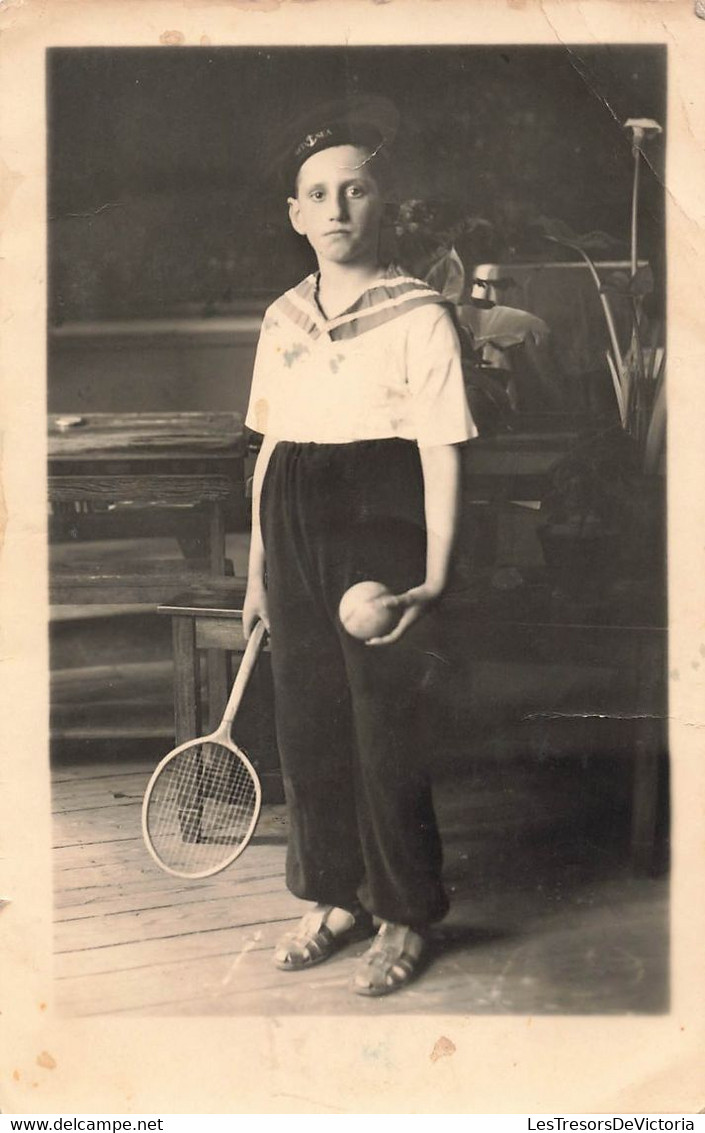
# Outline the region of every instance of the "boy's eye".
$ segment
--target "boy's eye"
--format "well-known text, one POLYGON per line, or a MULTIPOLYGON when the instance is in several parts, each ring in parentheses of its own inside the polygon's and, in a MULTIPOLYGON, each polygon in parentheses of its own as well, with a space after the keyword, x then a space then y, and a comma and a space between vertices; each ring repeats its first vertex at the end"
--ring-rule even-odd
POLYGON ((348 187, 347 193, 348 197, 357 198, 364 196, 364 188, 360 185, 352 185, 348 187))
POLYGON ((319 189, 314 189, 309 193, 310 198, 315 201, 319 201, 323 200, 324 196, 323 190, 319 189))

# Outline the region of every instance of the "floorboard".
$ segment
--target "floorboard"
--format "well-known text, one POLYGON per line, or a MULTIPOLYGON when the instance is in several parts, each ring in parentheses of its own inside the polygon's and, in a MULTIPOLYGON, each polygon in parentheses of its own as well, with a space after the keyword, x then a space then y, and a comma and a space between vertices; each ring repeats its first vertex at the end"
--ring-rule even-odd
MULTIPOLYGON (((57 919, 61 919, 61 911, 67 909, 79 909, 90 906, 103 908, 105 903, 124 896, 128 900, 142 900, 144 896, 164 894, 178 901, 180 894, 207 893, 221 893, 223 888, 217 878, 198 882, 191 882, 154 874, 116 883, 113 871, 106 869, 93 884, 75 884, 56 892, 55 905, 57 919)), ((256 865, 241 860, 231 868, 229 889, 233 888, 232 878, 236 874, 236 885, 240 890, 249 883, 270 879, 277 880, 281 877, 282 862, 280 855, 278 859, 273 859, 268 873, 266 866, 257 859, 256 865)))
POLYGON ((147 970, 167 960, 177 962, 201 958, 224 956, 234 960, 253 937, 262 942, 261 946, 267 948, 298 919, 298 909, 292 909, 287 917, 254 927, 230 927, 206 933, 193 933, 172 938, 167 944, 160 938, 128 944, 108 946, 98 949, 75 951, 61 954, 57 976, 58 982, 78 976, 121 972, 136 969, 147 970))
POLYGON ((391 999, 372 1001, 350 995, 348 985, 363 944, 345 948, 328 963, 304 973, 281 973, 271 964, 274 942, 299 918, 301 906, 284 887, 286 812, 282 806, 265 807, 255 840, 242 857, 221 875, 192 883, 166 876, 148 856, 139 833, 142 790, 154 764, 150 758, 125 762, 112 757, 103 761, 60 762, 53 779, 55 896, 55 992, 57 1009, 70 1016, 118 1015, 377 1014, 593 1014, 656 1013, 668 1010, 668 886, 666 878, 636 879, 628 872, 628 819, 615 807, 605 819, 604 791, 590 792, 595 770, 578 762, 562 767, 527 762, 467 764, 438 787, 438 808, 444 837, 446 882, 453 902, 448 918, 434 930, 429 963, 421 979, 391 999))
POLYGON ((242 900, 280 891, 281 875, 271 874, 264 877, 252 878, 246 881, 239 878, 231 893, 225 894, 215 887, 193 891, 175 886, 147 892, 136 892, 131 888, 120 894, 111 896, 89 897, 58 909, 55 916, 56 923, 102 918, 130 912, 140 914, 153 910, 169 908, 174 909, 196 904, 202 905, 208 902, 242 900))

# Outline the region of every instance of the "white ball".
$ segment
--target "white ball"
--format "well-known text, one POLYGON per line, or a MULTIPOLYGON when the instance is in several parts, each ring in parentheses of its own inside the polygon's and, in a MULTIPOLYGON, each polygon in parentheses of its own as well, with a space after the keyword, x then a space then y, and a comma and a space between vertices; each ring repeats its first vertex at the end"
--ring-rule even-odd
POLYGON ((400 618, 400 610, 393 608, 387 608, 383 603, 383 599, 391 593, 385 585, 377 581, 367 580, 354 585, 345 592, 339 606, 339 615, 341 622, 348 633, 355 638, 365 641, 375 637, 385 636, 394 628, 400 618))

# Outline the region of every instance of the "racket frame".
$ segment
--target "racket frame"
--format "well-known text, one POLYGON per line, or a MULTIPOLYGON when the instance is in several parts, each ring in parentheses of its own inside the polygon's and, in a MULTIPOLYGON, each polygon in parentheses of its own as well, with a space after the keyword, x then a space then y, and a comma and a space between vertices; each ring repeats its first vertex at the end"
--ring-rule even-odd
POLYGON ((144 843, 151 857, 164 872, 181 879, 198 880, 213 876, 225 869, 239 857, 251 841, 261 811, 262 795, 260 779, 250 759, 232 740, 231 728, 265 640, 266 630, 263 622, 258 620, 249 638, 227 703, 218 727, 211 733, 184 742, 165 755, 157 765, 148 782, 142 803, 141 824, 144 843), (185 872, 167 865, 159 856, 152 842, 147 818, 151 796, 164 768, 187 749, 208 743, 217 744, 228 749, 236 759, 240 760, 250 775, 254 786, 255 794, 252 819, 245 835, 234 849, 231 855, 215 866, 196 872, 185 872))

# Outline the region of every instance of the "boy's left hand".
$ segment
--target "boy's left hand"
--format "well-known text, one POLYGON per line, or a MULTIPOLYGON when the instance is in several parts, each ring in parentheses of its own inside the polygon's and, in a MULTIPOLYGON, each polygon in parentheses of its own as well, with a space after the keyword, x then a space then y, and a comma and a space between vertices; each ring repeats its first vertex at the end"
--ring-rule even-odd
POLYGON ((429 605, 439 597, 441 590, 424 583, 398 595, 394 595, 383 599, 382 604, 389 609, 402 609, 403 613, 394 629, 387 635, 368 639, 365 644, 369 646, 376 646, 392 644, 400 639, 403 635, 424 613, 429 605))

